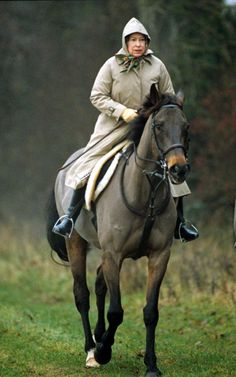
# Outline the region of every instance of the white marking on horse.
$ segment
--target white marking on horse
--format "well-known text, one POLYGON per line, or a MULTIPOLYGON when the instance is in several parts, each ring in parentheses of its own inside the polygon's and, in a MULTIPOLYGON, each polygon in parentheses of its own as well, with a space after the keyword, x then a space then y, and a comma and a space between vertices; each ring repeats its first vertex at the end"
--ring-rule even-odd
POLYGON ((95 368, 100 367, 100 364, 95 360, 94 355, 95 348, 94 348, 90 350, 89 350, 87 354, 86 363, 86 367, 89 368, 95 368))

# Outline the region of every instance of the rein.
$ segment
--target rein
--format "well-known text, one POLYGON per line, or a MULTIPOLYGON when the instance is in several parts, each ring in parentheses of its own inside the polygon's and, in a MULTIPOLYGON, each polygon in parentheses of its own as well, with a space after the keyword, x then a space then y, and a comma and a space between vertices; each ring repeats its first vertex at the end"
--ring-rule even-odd
POLYGON ((120 182, 120 186, 123 200, 127 208, 133 213, 140 217, 144 217, 145 219, 144 226, 137 253, 134 259, 137 259, 142 256, 156 218, 159 215, 163 213, 170 200, 170 186, 168 178, 168 169, 165 158, 168 153, 174 149, 179 148, 183 150, 185 155, 187 155, 186 149, 182 143, 174 144, 164 150, 160 147, 156 133, 156 129, 158 126, 155 122, 155 115, 163 108, 178 108, 182 109, 179 105, 171 104, 160 106, 160 108, 152 114, 152 123, 151 127, 157 148, 160 156, 159 160, 147 159, 140 156, 139 157, 135 144, 133 152, 134 153, 136 166, 140 169, 147 179, 150 186, 150 191, 148 199, 143 208, 136 208, 129 203, 125 193, 124 184, 124 180, 125 170, 131 155, 130 153, 128 157, 124 152, 123 157, 126 159, 122 169, 120 182), (155 202, 157 197, 158 191, 162 185, 165 185, 166 191, 161 205, 155 207, 155 202), (152 170, 148 170, 144 169, 138 164, 138 160, 156 165, 156 169, 152 170))
MULTIPOLYGON (((127 198, 125 194, 124 185, 124 176, 126 167, 129 161, 130 155, 128 157, 123 154, 126 159, 121 172, 120 186, 123 200, 127 208, 133 213, 140 217, 144 217, 145 219, 144 226, 138 248, 137 253, 133 259, 137 259, 142 256, 156 218, 159 214, 163 213, 169 202, 170 198, 170 187, 169 182, 167 176, 167 166, 165 161, 155 161, 155 163, 159 165, 162 170, 162 173, 159 173, 158 168, 154 170, 150 171, 144 170, 142 171, 148 181, 150 185, 150 191, 148 199, 146 203, 143 208, 135 208, 129 203, 127 198), (160 206, 155 206, 155 203, 159 189, 164 183, 166 187, 166 191, 164 199, 160 206)), ((153 160, 145 159, 138 157, 137 151, 134 145, 135 161, 137 166, 140 170, 141 168, 137 163, 136 158, 150 162, 154 162, 153 160)))
POLYGON ((89 151, 96 146, 102 141, 112 134, 116 129, 120 128, 120 124, 118 123, 116 127, 112 128, 112 130, 106 134, 103 138, 99 139, 96 143, 91 146, 83 151, 79 156, 77 156, 72 160, 66 164, 59 168, 58 169, 57 171, 59 172, 63 170, 68 168, 70 166, 77 160, 89 151))
POLYGON ((183 149, 185 155, 187 154, 186 149, 184 145, 179 143, 172 145, 165 150, 160 147, 156 133, 156 129, 158 126, 155 122, 155 116, 161 109, 166 108, 179 108, 182 112, 182 107, 177 104, 166 104, 168 105, 163 105, 156 111, 152 115, 152 122, 151 127, 154 137, 157 148, 160 156, 159 160, 155 160, 146 158, 139 156, 135 144, 134 147, 135 161, 136 165, 142 172, 147 178, 151 188, 149 196, 147 202, 142 209, 133 207, 128 201, 125 194, 124 185, 124 177, 125 169, 128 163, 130 155, 128 156, 124 153, 123 155, 126 159, 122 170, 120 183, 122 195, 125 204, 128 209, 132 212, 141 217, 146 217, 148 208, 150 211, 152 217, 155 213, 155 216, 159 215, 163 212, 167 205, 169 201, 169 195, 170 191, 169 186, 169 182, 167 176, 168 170, 166 162, 165 157, 168 153, 174 149, 179 148, 183 149), (157 192, 160 187, 165 182, 168 188, 166 198, 160 208, 154 206, 154 202, 156 198, 157 192), (137 159, 144 162, 156 164, 156 169, 148 171, 144 169, 138 164, 137 159), (153 185, 153 179, 157 183, 153 185), (156 179, 159 178, 159 181, 156 179))
POLYGON ((147 201, 143 208, 135 208, 129 203, 125 193, 124 184, 124 178, 125 170, 129 162, 130 154, 128 157, 124 152, 122 156, 126 159, 122 169, 120 182, 120 186, 123 200, 127 208, 133 213, 141 217, 145 217, 149 215, 146 214, 149 209, 151 216, 156 216, 161 214, 164 210, 168 202, 163 204, 161 207, 154 206, 154 202, 156 198, 158 190, 163 183, 166 183, 169 188, 169 182, 167 176, 167 166, 166 162, 162 160, 158 161, 150 159, 146 159, 139 156, 138 155, 135 145, 133 145, 134 150, 133 151, 135 157, 135 161, 136 165, 142 172, 148 180, 150 187, 150 193, 147 201), (157 168, 153 170, 148 170, 142 169, 142 167, 137 163, 137 159, 146 162, 156 163, 157 168))

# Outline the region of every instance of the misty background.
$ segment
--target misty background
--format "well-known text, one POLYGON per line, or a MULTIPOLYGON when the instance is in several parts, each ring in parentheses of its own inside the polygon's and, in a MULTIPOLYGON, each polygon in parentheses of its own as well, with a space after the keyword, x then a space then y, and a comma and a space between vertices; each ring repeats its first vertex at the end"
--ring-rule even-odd
POLYGON ((235 168, 236 164, 236 114, 235 110, 236 86, 235 74, 236 38, 236 7, 219 0, 203 0, 193 3, 188 0, 132 0, 125 2, 110 0, 83 0, 79 1, 0 1, 0 76, 0 156, 1 160, 0 181, 0 218, 3 223, 15 223, 19 230, 25 223, 40 231, 44 226, 44 211, 49 193, 53 186, 58 169, 70 154, 86 144, 93 129, 98 113, 89 100, 90 92, 97 73, 103 63, 120 49, 123 28, 130 18, 136 17, 144 24, 151 36, 151 49, 165 64, 170 74, 176 91, 181 88, 185 94, 185 112, 191 124, 190 164, 191 170, 188 181, 193 194, 186 201, 188 217, 195 222, 223 224, 231 223, 236 192, 235 168))

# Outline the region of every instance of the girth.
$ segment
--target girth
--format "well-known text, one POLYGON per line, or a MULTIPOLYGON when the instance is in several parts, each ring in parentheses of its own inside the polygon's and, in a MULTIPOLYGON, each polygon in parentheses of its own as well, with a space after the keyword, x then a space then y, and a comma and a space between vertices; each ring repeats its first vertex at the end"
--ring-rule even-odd
POLYGON ((154 200, 155 200, 157 195, 154 196, 152 202, 152 197, 149 203, 149 213, 146 215, 143 230, 139 244, 137 255, 132 259, 137 259, 144 255, 150 235, 157 216, 161 215, 164 211, 168 204, 170 199, 170 188, 169 183, 170 182, 166 181, 167 192, 161 206, 158 210, 155 210, 154 204, 154 200))

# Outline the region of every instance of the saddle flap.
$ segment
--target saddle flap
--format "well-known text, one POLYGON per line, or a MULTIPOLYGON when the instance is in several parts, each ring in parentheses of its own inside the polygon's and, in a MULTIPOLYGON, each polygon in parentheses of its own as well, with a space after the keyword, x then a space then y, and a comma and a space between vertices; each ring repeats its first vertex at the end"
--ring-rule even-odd
POLYGON ((131 142, 130 141, 124 140, 124 141, 115 146, 114 148, 105 155, 99 159, 92 171, 88 180, 85 196, 85 203, 86 209, 91 210, 91 203, 96 200, 101 193, 107 186, 111 179, 115 171, 118 164, 119 160, 122 155, 123 154, 119 152, 123 149, 126 149, 131 142), (109 167, 104 175, 100 181, 98 182, 99 177, 103 167, 112 157, 113 159, 109 167))

